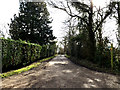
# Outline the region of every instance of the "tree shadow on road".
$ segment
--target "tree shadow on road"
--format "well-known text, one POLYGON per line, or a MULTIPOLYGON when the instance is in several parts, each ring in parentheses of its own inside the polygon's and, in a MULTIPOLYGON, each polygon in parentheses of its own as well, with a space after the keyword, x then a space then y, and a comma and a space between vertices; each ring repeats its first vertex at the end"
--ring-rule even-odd
MULTIPOLYGON (((114 83, 120 80, 120 79, 119 79, 114 76, 109 75, 107 74, 94 71, 90 70, 86 68, 77 66, 71 62, 67 59, 66 60, 63 56, 62 58, 64 59, 60 60, 61 59, 57 58, 49 62, 49 64, 45 70, 42 72, 44 73, 37 76, 36 77, 36 81, 33 83, 31 83, 30 88, 112 88, 110 87, 114 88, 116 87, 117 89, 120 84, 118 85, 114 85, 117 83, 114 83), (113 80, 114 79, 116 80, 113 80)), ((29 77, 29 82, 33 81, 34 79, 33 77, 29 77)))

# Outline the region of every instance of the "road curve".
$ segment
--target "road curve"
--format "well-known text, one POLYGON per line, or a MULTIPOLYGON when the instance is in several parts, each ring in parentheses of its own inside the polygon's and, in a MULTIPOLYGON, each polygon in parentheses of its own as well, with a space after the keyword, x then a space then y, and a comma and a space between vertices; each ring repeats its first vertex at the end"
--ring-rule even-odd
POLYGON ((2 79, 2 88, 120 88, 120 77, 114 75, 98 72, 90 70, 84 67, 78 66, 73 63, 68 59, 62 55, 58 55, 58 56, 51 60, 50 62, 46 63, 42 69, 41 68, 40 66, 31 70, 28 71, 20 74, 18 75, 14 75, 8 78, 6 78, 2 79))

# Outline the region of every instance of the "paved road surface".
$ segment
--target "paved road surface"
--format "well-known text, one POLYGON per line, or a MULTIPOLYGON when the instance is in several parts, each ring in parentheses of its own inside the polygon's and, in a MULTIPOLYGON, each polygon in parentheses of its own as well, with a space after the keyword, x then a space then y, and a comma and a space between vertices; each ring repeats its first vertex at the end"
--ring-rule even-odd
POLYGON ((2 82, 2 87, 4 88, 8 87, 6 88, 120 88, 120 77, 113 75, 102 73, 90 70, 86 68, 78 66, 74 64, 69 60, 63 56, 60 56, 60 55, 56 57, 48 63, 46 63, 44 67, 41 70, 41 66, 38 67, 23 73, 19 74, 20 75, 15 75, 8 78, 3 79, 2 82))

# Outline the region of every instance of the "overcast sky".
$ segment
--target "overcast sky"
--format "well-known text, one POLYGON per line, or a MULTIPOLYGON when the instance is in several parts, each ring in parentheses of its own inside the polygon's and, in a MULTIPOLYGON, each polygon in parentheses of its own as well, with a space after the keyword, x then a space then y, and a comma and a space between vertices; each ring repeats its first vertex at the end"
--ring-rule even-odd
MULTIPOLYGON (((7 23, 10 23, 10 18, 14 18, 13 17, 14 14, 18 14, 19 8, 19 0, 1 0, 0 3, 0 13, 1 11, 0 16, 0 30, 1 28, 4 32, 6 31, 4 27, 5 25, 7 28, 8 31, 7 23)), ((56 37, 58 37, 59 42, 61 40, 61 36, 62 38, 65 34, 65 33, 62 28, 64 27, 63 21, 64 22, 68 16, 65 12, 57 9, 53 9, 52 7, 48 7, 48 11, 50 12, 50 17, 52 17, 53 21, 54 22, 50 25, 52 25, 53 33, 56 37)), ((117 26, 115 26, 115 22, 116 24, 115 20, 109 20, 108 18, 107 22, 109 22, 103 27, 105 27, 104 30, 105 31, 104 36, 108 36, 109 35, 111 40, 115 43, 117 42, 116 39, 115 30, 114 32, 112 31, 116 29, 117 26)), ((108 2, 111 0, 93 0, 93 4, 97 6, 97 7, 101 6, 102 7, 106 5, 105 1, 106 2, 108 2)))

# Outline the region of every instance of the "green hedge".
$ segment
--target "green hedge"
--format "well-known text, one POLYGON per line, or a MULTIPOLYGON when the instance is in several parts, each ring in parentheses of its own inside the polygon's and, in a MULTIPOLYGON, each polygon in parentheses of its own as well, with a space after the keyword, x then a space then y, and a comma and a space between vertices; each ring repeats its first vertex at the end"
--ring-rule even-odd
POLYGON ((2 43, 2 69, 6 69, 12 67, 16 67, 21 65, 25 66, 33 62, 38 59, 54 55, 55 48, 52 47, 55 45, 51 45, 41 46, 37 44, 29 43, 24 41, 18 40, 4 39, 2 38, 0 39, 2 43), (48 54, 49 52, 49 56, 48 54))
POLYGON ((55 44, 52 44, 48 45, 43 45, 42 47, 41 54, 41 58, 49 57, 55 55, 56 49, 56 45, 55 44))

